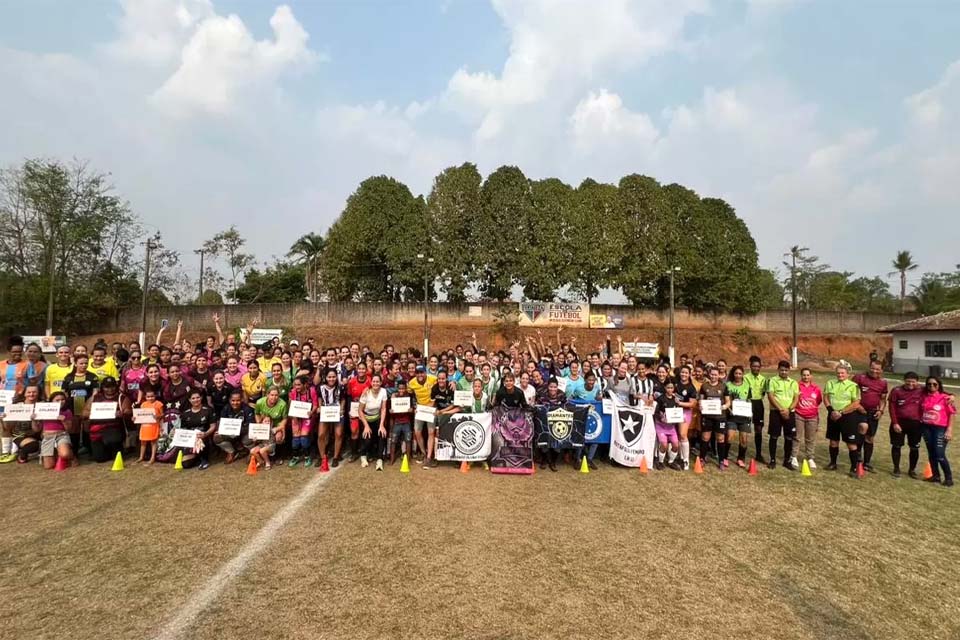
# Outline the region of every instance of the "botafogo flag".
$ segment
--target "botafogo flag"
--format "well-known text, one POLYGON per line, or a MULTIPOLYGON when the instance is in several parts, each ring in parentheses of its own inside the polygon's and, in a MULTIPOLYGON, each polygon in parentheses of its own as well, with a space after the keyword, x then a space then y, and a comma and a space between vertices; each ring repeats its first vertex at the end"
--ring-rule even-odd
POLYGON ((656 443, 656 436, 652 410, 648 408, 634 407, 623 404, 615 399, 611 422, 611 433, 610 456, 616 462, 627 467, 639 467, 641 458, 646 458, 647 468, 652 468, 656 443))

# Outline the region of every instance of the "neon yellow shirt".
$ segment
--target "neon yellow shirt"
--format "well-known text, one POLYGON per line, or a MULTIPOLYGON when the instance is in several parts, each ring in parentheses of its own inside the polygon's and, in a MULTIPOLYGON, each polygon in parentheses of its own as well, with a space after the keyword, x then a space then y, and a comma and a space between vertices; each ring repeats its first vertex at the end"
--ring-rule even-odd
POLYGON ((779 406, 784 409, 790 409, 795 399, 799 394, 799 387, 796 380, 789 378, 784 379, 778 376, 770 378, 767 382, 767 392, 773 394, 776 401, 779 406))
POLYGON ((834 379, 827 382, 824 388, 824 396, 827 406, 831 407, 836 411, 841 411, 854 402, 860 400, 860 389, 858 385, 850 379, 842 381, 834 379))

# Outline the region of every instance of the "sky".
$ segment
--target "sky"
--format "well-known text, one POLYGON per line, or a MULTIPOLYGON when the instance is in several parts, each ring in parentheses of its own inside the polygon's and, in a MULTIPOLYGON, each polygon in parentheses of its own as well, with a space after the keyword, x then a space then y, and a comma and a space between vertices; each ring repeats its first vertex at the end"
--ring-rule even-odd
POLYGON ((484 175, 508 163, 535 179, 555 176, 575 186, 588 177, 613 183, 634 172, 730 201, 756 238, 762 267, 778 267, 790 245, 803 245, 834 268, 887 279, 896 250, 911 250, 922 271, 950 271, 959 262, 960 217, 960 3, 935 0, 851 0, 840 2, 789 0, 528 0, 296 1, 281 5, 270 0, 0 0, 0 165, 15 165, 30 157, 77 158, 106 173, 137 214, 189 263, 203 240, 235 223, 262 263, 284 255, 299 234, 326 231, 361 180, 384 173, 405 182, 414 194, 428 194, 434 176, 448 166, 474 161, 484 175))

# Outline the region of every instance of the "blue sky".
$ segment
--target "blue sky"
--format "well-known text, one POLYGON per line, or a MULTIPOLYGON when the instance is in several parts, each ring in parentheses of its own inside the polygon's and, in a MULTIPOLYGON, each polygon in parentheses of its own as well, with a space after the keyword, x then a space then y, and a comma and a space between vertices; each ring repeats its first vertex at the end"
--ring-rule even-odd
POLYGON ((237 223, 262 261, 283 254, 299 233, 326 230, 363 177, 387 172, 425 194, 433 176, 449 165, 473 160, 487 174, 501 164, 517 164, 531 177, 557 176, 573 184, 588 176, 610 182, 635 171, 729 200, 751 228, 765 266, 775 267, 789 244, 803 244, 836 268, 885 277, 897 249, 911 249, 924 271, 948 270, 959 261, 956 204, 960 195, 960 43, 960 2, 625 0, 427 0, 416 2, 275 2, 260 0, 89 0, 85 2, 0 1, 1 164, 14 164, 29 156, 78 157, 113 175, 114 183, 144 220, 186 254, 220 229, 237 223))

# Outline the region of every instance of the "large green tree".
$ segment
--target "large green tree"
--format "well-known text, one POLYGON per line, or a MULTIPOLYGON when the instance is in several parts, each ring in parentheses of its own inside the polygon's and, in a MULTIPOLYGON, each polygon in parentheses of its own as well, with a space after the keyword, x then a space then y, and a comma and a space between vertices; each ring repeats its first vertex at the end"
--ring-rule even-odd
POLYGON ((574 189, 556 178, 531 182, 531 206, 524 208, 525 215, 518 221, 519 231, 524 240, 515 279, 517 284, 522 287, 524 298, 531 300, 553 300, 557 290, 569 281, 570 255, 577 250, 569 241, 570 221, 574 204, 574 189))
POLYGON ((621 215, 619 222, 623 229, 624 255, 615 282, 629 300, 635 305, 653 305, 657 297, 659 284, 667 268, 664 249, 667 244, 673 245, 667 212, 667 205, 661 185, 651 177, 632 174, 621 179, 618 186, 619 203, 616 209, 621 215))
POLYGON ((425 231, 431 234, 430 257, 434 257, 437 274, 448 301, 453 302, 465 302, 467 289, 476 269, 475 254, 475 227, 481 214, 480 193, 482 178, 474 163, 465 163, 459 166, 447 168, 434 179, 432 189, 427 199, 427 212, 429 223, 425 231))
POLYGON ((485 297, 501 301, 510 297, 512 286, 517 283, 524 261, 522 254, 528 241, 522 233, 524 221, 530 218, 533 205, 531 184, 520 169, 513 166, 502 166, 488 176, 481 188, 481 214, 474 225, 475 253, 479 266, 477 279, 480 291, 485 297))
POLYGON ((569 285, 572 292, 589 303, 598 295, 600 289, 614 286, 620 266, 628 252, 617 186, 599 183, 591 179, 585 179, 573 195, 573 203, 565 233, 566 237, 569 285))
POLYGON ((305 285, 305 265, 287 262, 278 262, 262 270, 254 268, 245 271, 243 284, 235 290, 231 290, 228 295, 239 303, 279 303, 302 302, 307 298, 307 291, 305 285))

